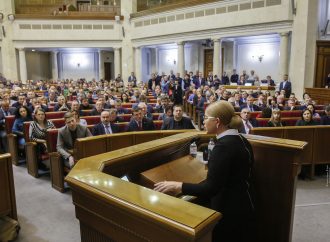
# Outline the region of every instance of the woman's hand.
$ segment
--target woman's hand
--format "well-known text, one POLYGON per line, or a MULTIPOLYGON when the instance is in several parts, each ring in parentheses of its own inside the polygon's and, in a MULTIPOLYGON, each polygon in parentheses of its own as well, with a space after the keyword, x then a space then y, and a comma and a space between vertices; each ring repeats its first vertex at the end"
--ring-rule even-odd
POLYGON ((154 186, 154 190, 160 192, 170 194, 176 194, 181 193, 182 189, 182 182, 168 181, 164 181, 162 182, 156 183, 154 186))

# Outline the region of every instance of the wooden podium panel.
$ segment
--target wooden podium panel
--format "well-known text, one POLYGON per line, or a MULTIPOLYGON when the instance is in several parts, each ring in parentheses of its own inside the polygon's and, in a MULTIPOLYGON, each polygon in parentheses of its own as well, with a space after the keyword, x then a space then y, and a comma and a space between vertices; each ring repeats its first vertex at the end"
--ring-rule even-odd
POLYGON ((181 181, 187 183, 199 183, 205 180, 207 173, 207 169, 206 165, 201 163, 198 159, 191 156, 192 155, 187 155, 182 157, 149 170, 142 172, 140 179, 140 184, 144 186, 152 189, 154 184, 158 182, 165 181, 181 181))

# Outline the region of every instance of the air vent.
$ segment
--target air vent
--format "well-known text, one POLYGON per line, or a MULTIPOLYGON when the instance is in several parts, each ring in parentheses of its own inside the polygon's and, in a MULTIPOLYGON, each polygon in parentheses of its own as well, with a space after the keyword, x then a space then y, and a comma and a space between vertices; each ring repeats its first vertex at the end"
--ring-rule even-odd
POLYGON ((103 25, 103 29, 105 30, 106 28, 107 30, 114 29, 114 26, 112 25, 103 25))
POLYGON ((226 7, 220 7, 222 8, 217 8, 216 10, 216 14, 219 14, 226 13, 226 7))
POLYGON ((70 24, 64 24, 63 27, 63 29, 67 30, 71 30, 72 29, 72 25, 70 24))
POLYGON ((52 26, 49 24, 43 24, 42 27, 42 29, 47 29, 47 30, 51 29, 52 26))
POLYGON ((33 24, 32 27, 32 29, 39 30, 41 29, 41 24, 33 24))
POLYGON ((228 6, 228 12, 231 12, 238 11, 238 5, 230 5, 232 6, 228 6))
POLYGON ((168 16, 167 18, 167 22, 170 22, 175 21, 175 17, 173 14, 172 16, 168 16))
POLYGON ((57 24, 53 24, 53 29, 62 29, 62 25, 57 24))
POLYGON ((264 1, 255 1, 257 2, 253 2, 252 5, 253 8, 260 8, 264 7, 264 1))
POLYGON ((151 19, 151 24, 158 24, 158 18, 154 19, 151 19))
POLYGON ((207 9, 206 11, 205 9, 205 14, 206 16, 210 15, 214 15, 215 13, 215 9, 207 9))
POLYGON ((86 25, 83 25, 83 29, 90 30, 92 29, 92 25, 88 24, 84 24, 86 25))
POLYGON ((194 18, 194 12, 190 12, 192 13, 186 13, 185 16, 186 19, 194 18))
POLYGON ((204 10, 200 10, 202 11, 196 11, 195 13, 195 17, 200 17, 204 16, 204 10))
POLYGON ((73 25, 73 29, 80 30, 82 29, 82 25, 73 25))
POLYGON ((31 25, 29 24, 20 24, 19 27, 21 29, 31 29, 31 25))
POLYGON ((93 25, 93 29, 96 30, 101 30, 102 29, 102 25, 93 25))
POLYGON ((176 16, 176 20, 184 20, 184 14, 177 14, 176 16))
POLYGON ((251 3, 242 3, 244 4, 240 4, 240 10, 246 10, 251 9, 251 3))
POLYGON ((159 23, 166 23, 166 17, 162 17, 160 18, 159 19, 159 23))
POLYGON ((142 25, 142 21, 138 22, 136 22, 135 25, 135 27, 141 27, 142 25))
POLYGON ((150 20, 145 20, 144 22, 143 20, 143 25, 146 26, 150 25, 150 20))
POLYGON ((280 5, 281 4, 281 0, 266 0, 266 6, 280 5))

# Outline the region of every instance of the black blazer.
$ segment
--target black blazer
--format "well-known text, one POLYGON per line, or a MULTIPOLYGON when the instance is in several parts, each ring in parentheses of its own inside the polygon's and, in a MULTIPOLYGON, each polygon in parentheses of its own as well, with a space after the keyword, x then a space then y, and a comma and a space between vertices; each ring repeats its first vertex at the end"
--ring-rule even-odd
MULTIPOLYGON (((165 119, 161 128, 161 130, 173 130, 174 128, 174 118, 172 117, 165 119)), ((182 129, 195 129, 195 128, 192 124, 191 120, 190 119, 186 117, 182 117, 180 124, 182 127, 182 129)))
MULTIPOLYGON (((102 123, 97 123, 99 124, 96 124, 93 128, 92 132, 93 136, 101 135, 106 134, 104 126, 102 123)), ((119 128, 118 125, 111 123, 110 124, 112 132, 113 133, 117 133, 119 132, 119 128)))
MULTIPOLYGON (((143 118, 142 121, 142 131, 152 130, 156 129, 155 128, 153 121, 151 119, 143 118)), ((134 119, 132 119, 129 123, 128 125, 127 132, 134 131, 140 131, 139 127, 138 126, 138 125, 134 119)))
POLYGON ((254 161, 254 157, 252 148, 249 142, 243 137, 236 135, 227 135, 216 141, 215 146, 210 155, 208 163, 208 171, 206 180, 198 184, 193 184, 183 183, 182 188, 182 193, 210 199, 210 208, 222 213, 223 218, 215 227, 213 231, 213 237, 212 241, 248 241, 246 232, 246 228, 251 225, 251 220, 253 220, 254 210, 254 195, 252 192, 252 186, 249 175, 252 169, 254 161))
MULTIPOLYGON (((254 104, 252 105, 254 112, 257 111, 261 111, 260 107, 254 104)), ((240 110, 242 110, 244 108, 248 108, 248 106, 246 103, 244 104, 241 106, 240 105, 240 110)))

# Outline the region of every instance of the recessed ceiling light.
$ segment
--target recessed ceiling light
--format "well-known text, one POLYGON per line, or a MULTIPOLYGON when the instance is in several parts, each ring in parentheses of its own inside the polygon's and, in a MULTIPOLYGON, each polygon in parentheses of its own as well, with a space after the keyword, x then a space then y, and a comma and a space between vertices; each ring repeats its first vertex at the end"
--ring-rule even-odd
POLYGON ((35 52, 35 49, 32 49, 33 52, 35 52))

